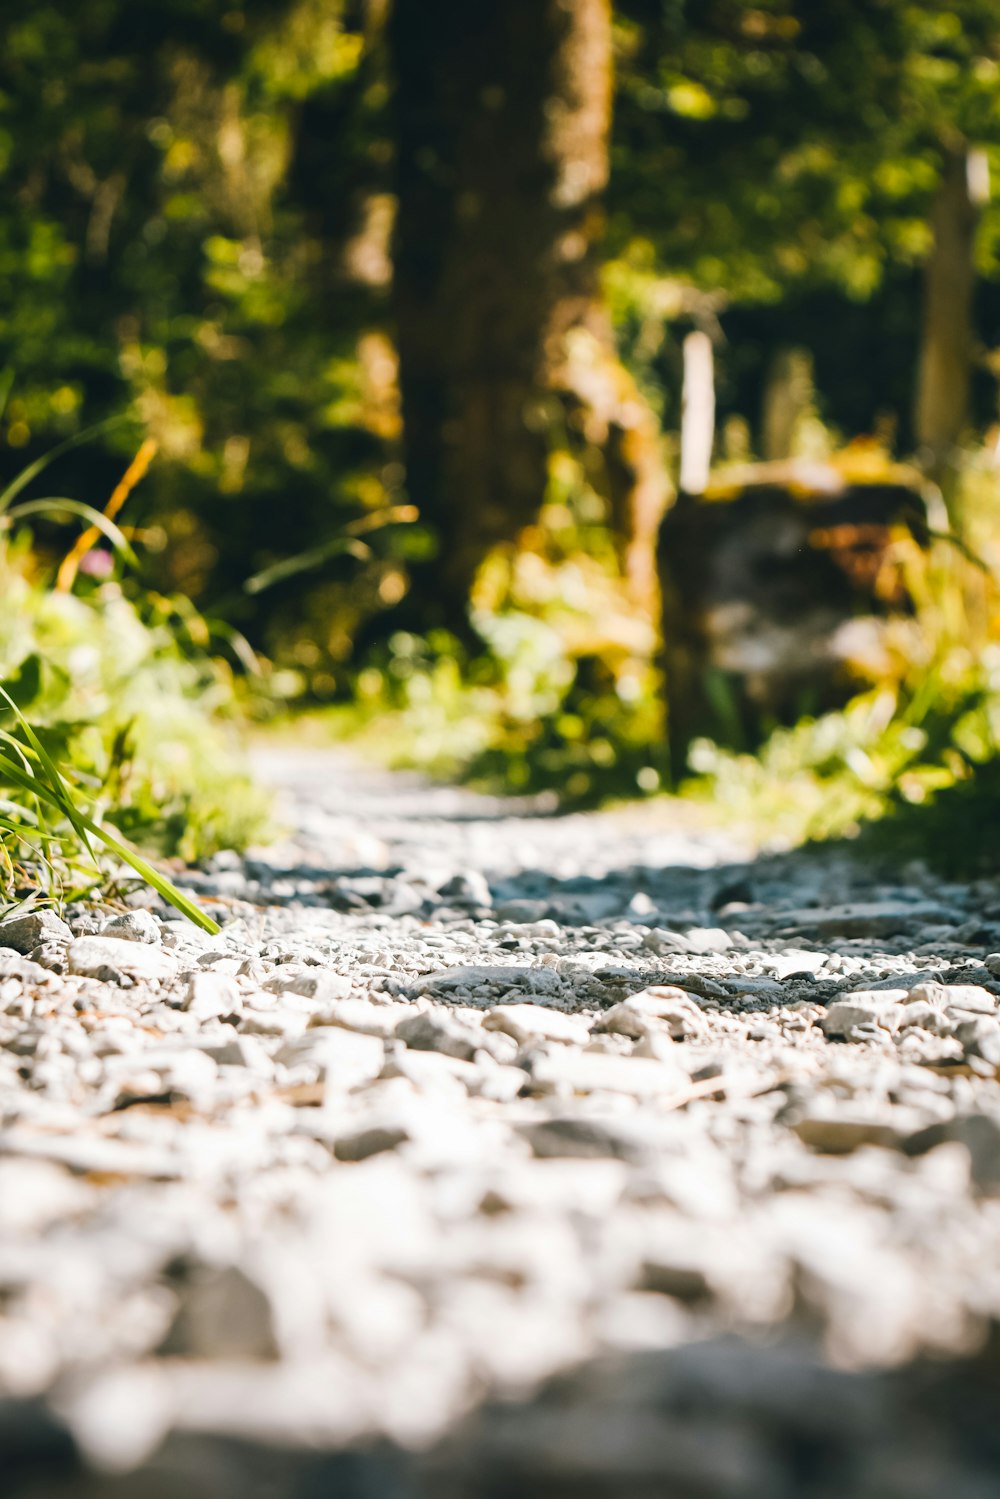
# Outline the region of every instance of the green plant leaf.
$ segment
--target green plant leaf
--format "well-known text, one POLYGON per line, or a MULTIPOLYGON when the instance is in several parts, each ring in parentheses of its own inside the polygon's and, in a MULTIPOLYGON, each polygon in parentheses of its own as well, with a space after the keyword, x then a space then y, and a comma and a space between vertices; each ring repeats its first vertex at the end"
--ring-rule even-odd
POLYGON ((28 742, 27 748, 20 747, 6 731, 0 731, 0 738, 21 751, 22 761, 38 761, 30 769, 0 750, 0 772, 8 781, 54 807, 69 821, 81 844, 96 864, 89 837, 95 837, 131 867, 166 900, 198 926, 211 933, 219 931, 218 924, 126 842, 75 805, 72 791, 37 735, 5 688, 0 684, 0 695, 14 714, 28 742))
POLYGON ((37 475, 63 454, 96 438, 106 432, 121 425, 127 419, 120 416, 106 419, 85 429, 51 449, 28 465, 0 492, 0 514, 6 511, 15 499, 37 475))
POLYGON ((47 498, 24 502, 9 510, 7 518, 9 522, 34 514, 51 514, 66 513, 78 516, 100 531, 125 558, 132 565, 138 567, 138 560, 130 544, 118 526, 99 511, 82 502, 60 497, 47 498))
POLYGON ((358 540, 347 537, 337 537, 328 542, 281 561, 255 574, 243 583, 245 593, 256 595, 284 580, 315 568, 336 555, 350 555, 361 561, 367 561, 372 555, 370 548, 358 540))

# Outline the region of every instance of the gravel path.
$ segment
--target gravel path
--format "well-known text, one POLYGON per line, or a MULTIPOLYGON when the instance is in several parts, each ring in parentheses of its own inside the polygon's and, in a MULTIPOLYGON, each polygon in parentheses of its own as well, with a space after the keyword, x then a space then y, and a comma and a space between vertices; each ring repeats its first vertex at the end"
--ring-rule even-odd
POLYGON ((290 838, 245 860, 224 854, 186 880, 225 925, 210 939, 137 891, 133 910, 31 915, 0 924, 0 1470, 3 1499, 321 1499, 700 1497, 704 1499, 986 1499, 1000 1491, 1000 1339, 1000 882, 945 886, 920 869, 868 870, 836 850, 764 859, 660 805, 565 817, 363 768, 332 752, 262 750, 259 770, 280 787, 290 838))

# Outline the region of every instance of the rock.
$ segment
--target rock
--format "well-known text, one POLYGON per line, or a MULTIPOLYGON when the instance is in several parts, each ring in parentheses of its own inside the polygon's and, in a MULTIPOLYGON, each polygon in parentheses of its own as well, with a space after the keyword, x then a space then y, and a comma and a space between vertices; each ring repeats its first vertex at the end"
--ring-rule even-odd
POLYGON ((196 971, 189 974, 182 1007, 194 1016, 201 1019, 233 1014, 241 1009, 242 993, 235 979, 227 974, 210 971, 196 971))
POLYGON ((683 933, 688 951, 703 954, 728 952, 734 943, 728 932, 719 928, 690 927, 683 933))
POLYGON ((925 1000, 918 1000, 914 1002, 907 1002, 902 1006, 898 1025, 900 1034, 910 1028, 917 1027, 936 1035, 950 1034, 955 1024, 944 1012, 925 1000))
POLYGON ((309 1020, 310 1027, 340 1026, 345 1029, 390 1040, 401 1022, 414 1014, 413 1005, 401 1003, 386 1003, 376 1004, 369 1000, 359 998, 342 1000, 314 1013, 309 1020))
POLYGON ((165 981, 177 973, 177 962, 171 954, 157 946, 103 935, 75 938, 69 945, 69 968, 71 973, 99 978, 107 974, 122 974, 134 979, 165 981))
POLYGON ((759 961, 762 967, 781 981, 794 977, 816 975, 826 964, 829 956, 824 952, 817 952, 799 949, 785 949, 775 954, 769 953, 761 954, 759 961))
POLYGON ((478 1001, 482 990, 488 990, 482 997, 483 1006, 492 1004, 497 996, 494 992, 498 987, 502 990, 523 989, 530 993, 548 996, 559 995, 563 986, 560 975, 551 968, 539 965, 531 968, 510 966, 470 965, 457 965, 450 968, 423 975, 419 982, 419 991, 427 993, 448 993, 454 990, 466 991, 478 1001))
MULTIPOLYGON (((827 1036, 853 1041, 879 1039, 897 1028, 903 1014, 903 1007, 884 994, 860 992, 833 1003, 817 1024, 827 1036)), ((887 991, 891 995, 901 991, 887 991)))
POLYGON ((307 1066, 316 1070, 320 1078, 329 1085, 339 1089, 350 1088, 379 1075, 385 1059, 385 1046, 379 1038, 332 1026, 308 1030, 285 1043, 276 1054, 275 1060, 287 1067, 307 1066))
POLYGON ((492 905, 492 895, 487 880, 479 871, 469 870, 464 873, 455 875, 438 888, 438 897, 446 903, 479 907, 488 907, 492 905))
POLYGON ((31 950, 29 956, 31 962, 48 971, 60 975, 65 974, 69 969, 68 950, 66 944, 62 942, 48 941, 31 950))
POLYGON ((638 1039, 653 1031, 662 1030, 679 1040, 697 1036, 704 1031, 704 1018, 698 1006, 685 990, 671 986, 658 986, 644 990, 613 1006, 600 1016, 593 1028, 595 1034, 610 1032, 638 1039))
POLYGON ((142 909, 134 909, 114 917, 107 921, 102 928, 102 934, 109 937, 136 942, 155 944, 161 943, 161 932, 159 923, 149 911, 142 909))
POLYGON ((931 902, 874 901, 782 911, 779 921, 779 930, 810 932, 822 937, 834 936, 883 938, 937 923, 961 922, 961 913, 931 902))
POLYGON ((60 1165, 41 1159, 23 1159, 15 1157, 0 1158, 0 1233, 9 1238, 16 1234, 40 1234, 52 1223, 81 1213, 93 1201, 93 1189, 60 1165))
POLYGON ((791 1127, 800 1140, 813 1150, 834 1155, 847 1154, 868 1145, 897 1149, 919 1123, 919 1116, 912 1110, 886 1108, 866 1115, 856 1111, 812 1112, 794 1121, 791 1127))
POLYGON ((995 1014, 997 1007, 997 999, 991 992, 979 985, 950 985, 928 982, 922 982, 909 989, 910 1002, 923 1001, 940 1009, 990 1015, 995 1014))
POLYGON ((576 1052, 562 1047, 558 1053, 552 1052, 530 1058, 528 1065, 532 1093, 541 1094, 611 1092, 639 1098, 670 1098, 689 1087, 689 1077, 682 1067, 659 1061, 576 1052))
POLYGON ((547 1008, 526 1003, 522 1004, 495 1006, 486 1013, 483 1019, 483 1029, 498 1031, 510 1036, 521 1046, 537 1038, 579 1045, 585 1044, 590 1033, 586 1021, 547 1008))
POLYGON ((176 1314, 159 1350, 165 1356, 199 1359, 277 1360, 280 1356, 276 1323, 270 1297, 264 1288, 237 1265, 194 1265, 184 1268, 176 1314))
POLYGON ((26 954, 44 944, 51 943, 67 944, 73 940, 73 934, 69 926, 52 911, 46 908, 0 920, 0 947, 11 949, 17 953, 26 954))
POLYGON ((968 1149, 972 1179, 981 1192, 993 1196, 1000 1195, 1000 1119, 981 1113, 961 1115, 949 1120, 938 1122, 916 1131, 904 1141, 903 1147, 908 1155, 919 1156, 945 1143, 959 1143, 968 1149))
POLYGON ((438 1052, 450 1057, 471 1061, 483 1044, 482 1029, 454 1018, 447 1012, 424 1011, 410 1016, 396 1026, 395 1036, 413 1050, 438 1052))
POLYGON ((333 1151, 338 1160, 349 1162, 359 1162, 381 1153, 393 1150, 411 1139, 410 1127, 402 1122, 386 1121, 365 1126, 358 1130, 337 1135, 333 1144, 333 1151))
POLYGON ((11 950, 5 955, 0 952, 0 979, 15 979, 22 983, 47 983, 51 971, 11 950))
POLYGON ((230 1031, 213 1038, 197 1035, 193 1039, 193 1044, 220 1065, 243 1068, 249 1072, 269 1078, 274 1070, 267 1049, 251 1035, 230 1031))
POLYGON ((494 915, 497 921, 529 924, 544 918, 550 910, 549 900, 533 899, 512 899, 497 903, 494 909, 494 915))
POLYGON ((323 1004, 328 1004, 350 996, 354 987, 350 977, 324 969, 311 966, 289 972, 280 970, 264 982, 263 989, 276 994, 292 994, 315 1000, 323 1004))
POLYGON ((954 1030, 955 1037, 963 1048, 965 1055, 980 1057, 994 1067, 1000 1068, 1000 1022, 983 1016, 975 1019, 959 1023, 954 1030))
MULTIPOLYGON (((485 1075, 474 1063, 439 1052, 408 1048, 399 1041, 386 1045, 384 1066, 378 1075, 382 1080, 405 1079, 421 1092, 450 1094, 456 1097, 463 1097, 473 1090, 485 1075)), ((524 1074, 520 1072, 520 1083, 525 1083, 524 1074)))

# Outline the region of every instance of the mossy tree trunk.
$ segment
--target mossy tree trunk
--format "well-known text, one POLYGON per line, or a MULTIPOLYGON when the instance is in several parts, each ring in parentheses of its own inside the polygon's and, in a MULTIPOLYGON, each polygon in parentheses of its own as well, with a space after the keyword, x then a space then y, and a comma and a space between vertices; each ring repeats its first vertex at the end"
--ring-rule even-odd
POLYGON ((462 0, 395 0, 389 31, 395 98, 397 218, 394 252, 394 299, 409 494, 440 539, 439 556, 415 570, 413 594, 428 617, 462 629, 473 579, 486 554, 535 520, 545 492, 548 456, 557 434, 569 429, 586 444, 620 541, 624 564, 640 590, 654 586, 653 549, 662 503, 657 438, 649 413, 617 360, 599 290, 595 246, 601 227, 601 199, 607 178, 611 90, 610 0, 462 0))

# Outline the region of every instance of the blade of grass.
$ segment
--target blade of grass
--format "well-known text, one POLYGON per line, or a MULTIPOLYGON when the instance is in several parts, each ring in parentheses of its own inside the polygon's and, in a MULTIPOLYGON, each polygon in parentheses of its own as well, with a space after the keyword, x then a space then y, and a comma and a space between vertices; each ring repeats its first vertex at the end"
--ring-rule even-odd
POLYGON ((24 502, 9 510, 7 520, 12 521, 34 514, 51 514, 66 513, 78 516, 88 522, 93 529, 100 531, 131 564, 138 567, 138 560, 129 542, 119 527, 100 512, 85 503, 61 497, 47 497, 47 498, 24 502))
POLYGON ((243 583, 243 589, 247 593, 255 596, 278 583, 305 571, 312 570, 334 556, 345 554, 353 556, 358 560, 367 561, 372 555, 371 550, 362 542, 347 537, 338 537, 326 543, 283 560, 253 575, 243 583))
MULTIPOLYGON (((89 840, 90 836, 97 838, 132 868, 167 901, 205 931, 215 935, 219 930, 219 925, 123 839, 74 807, 72 821, 75 831, 78 825, 83 829, 82 842, 96 864, 89 840)), ((35 778, 21 770, 13 759, 0 752, 0 777, 9 781, 68 815, 67 793, 61 793, 45 780, 35 778)))
POLYGON ((7 366, 0 375, 0 420, 3 417, 14 382, 14 370, 7 366))
MULTIPOLYGON (((0 685, 0 694, 16 717, 39 764, 42 775, 33 775, 21 769, 13 759, 0 752, 0 773, 30 794, 55 806, 68 820, 92 860, 97 863, 89 839, 95 836, 127 863, 166 900, 204 930, 214 934, 219 930, 218 925, 125 841, 75 806, 70 788, 32 728, 4 688, 0 685)), ((9 742, 11 736, 0 730, 0 737, 9 742)))
POLYGON ((122 423, 126 418, 119 416, 110 418, 86 428, 45 453, 24 468, 0 493, 0 514, 7 510, 17 495, 23 491, 31 481, 57 458, 65 453, 94 439, 122 423))

